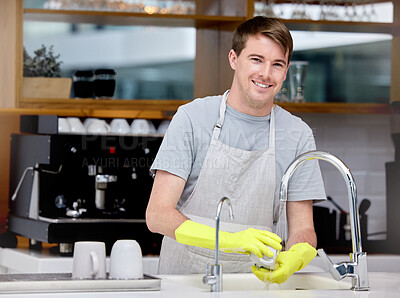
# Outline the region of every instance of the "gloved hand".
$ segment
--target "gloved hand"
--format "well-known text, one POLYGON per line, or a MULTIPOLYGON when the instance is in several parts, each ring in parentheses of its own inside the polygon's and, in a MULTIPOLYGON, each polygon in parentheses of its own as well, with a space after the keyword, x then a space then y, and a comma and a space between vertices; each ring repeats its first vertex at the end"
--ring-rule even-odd
POLYGON ((268 281, 273 283, 277 283, 279 284, 284 282, 294 273, 302 269, 315 257, 317 253, 316 249, 307 243, 297 243, 291 247, 288 251, 284 251, 279 254, 276 260, 275 270, 272 271, 264 268, 260 268, 256 266, 252 266, 252 271, 260 280, 264 282, 268 281))
MULTIPOLYGON (((220 231, 219 238, 219 242, 220 250, 226 252, 247 253, 251 252, 261 258, 264 255, 269 257, 273 256, 272 250, 268 249, 267 245, 277 250, 282 249, 281 243, 281 238, 272 232, 250 228, 246 230, 234 233, 220 231)), ((188 245, 212 249, 215 249, 215 229, 208 226, 187 220, 178 227, 175 231, 175 235, 177 242, 188 245)))

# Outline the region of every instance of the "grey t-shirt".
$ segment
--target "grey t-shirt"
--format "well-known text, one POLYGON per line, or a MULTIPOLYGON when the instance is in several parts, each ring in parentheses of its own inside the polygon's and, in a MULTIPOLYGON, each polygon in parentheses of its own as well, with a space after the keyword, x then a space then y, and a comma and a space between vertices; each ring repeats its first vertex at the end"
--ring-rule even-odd
MULTIPOLYGON (((177 206, 178 210, 191 194, 201 170, 211 139, 213 128, 219 116, 219 107, 223 96, 212 96, 197 99, 180 107, 173 118, 167 131, 151 169, 154 174, 156 170, 165 170, 186 180, 186 184, 177 206)), ((298 155, 315 149, 315 141, 310 127, 298 117, 294 116, 279 106, 275 106, 274 111, 275 115, 276 183, 274 209, 275 220, 278 214, 280 182, 284 173, 290 164, 298 155)), ((253 116, 242 113, 227 105, 225 117, 219 140, 229 146, 249 151, 266 150, 269 146, 269 137, 270 115, 261 117, 253 116)), ((299 167, 289 181, 288 200, 292 201, 309 200, 320 201, 326 198, 325 192, 318 161, 312 160, 304 163, 299 167)))

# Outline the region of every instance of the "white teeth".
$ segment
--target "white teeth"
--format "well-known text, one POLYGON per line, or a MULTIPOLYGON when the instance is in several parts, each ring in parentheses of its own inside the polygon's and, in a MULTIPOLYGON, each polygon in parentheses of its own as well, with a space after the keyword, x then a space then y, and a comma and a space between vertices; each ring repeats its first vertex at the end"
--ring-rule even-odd
POLYGON ((265 88, 266 88, 270 86, 272 85, 269 85, 263 84, 253 81, 255 85, 256 84, 258 86, 265 88))

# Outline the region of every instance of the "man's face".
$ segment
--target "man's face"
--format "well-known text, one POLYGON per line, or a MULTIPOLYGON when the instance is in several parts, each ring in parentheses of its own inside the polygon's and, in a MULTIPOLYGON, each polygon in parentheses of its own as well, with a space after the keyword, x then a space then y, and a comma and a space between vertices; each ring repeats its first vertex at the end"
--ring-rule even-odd
POLYGON ((245 47, 238 57, 232 49, 229 54, 230 65, 235 71, 234 84, 237 89, 243 104, 252 109, 260 109, 264 107, 268 104, 272 105, 275 94, 280 90, 283 82, 286 78, 286 74, 288 69, 288 53, 285 54, 279 44, 262 34, 248 37, 245 47))

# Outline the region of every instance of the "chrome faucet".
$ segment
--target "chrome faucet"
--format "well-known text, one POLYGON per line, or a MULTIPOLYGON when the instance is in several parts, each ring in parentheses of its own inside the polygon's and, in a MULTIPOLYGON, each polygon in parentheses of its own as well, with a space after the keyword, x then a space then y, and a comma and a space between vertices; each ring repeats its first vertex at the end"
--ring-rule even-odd
POLYGON ((321 151, 310 151, 299 156, 293 161, 286 171, 282 178, 280 190, 280 201, 287 201, 289 180, 295 171, 303 162, 314 159, 319 159, 327 161, 336 167, 342 175, 348 186, 348 194, 351 224, 352 247, 353 251, 350 255, 350 262, 342 262, 335 265, 326 254, 323 249, 319 249, 318 253, 324 262, 332 276, 335 280, 339 280, 345 277, 352 277, 352 289, 358 291, 365 290, 369 290, 367 263, 367 256, 365 252, 362 252, 362 247, 360 229, 359 214, 357 206, 357 202, 356 185, 353 177, 349 169, 340 159, 329 153, 321 151))
POLYGON ((217 209, 216 218, 215 217, 216 222, 215 255, 215 263, 211 265, 211 271, 210 268, 210 264, 207 264, 206 270, 206 274, 203 278, 203 283, 211 286, 211 292, 221 292, 223 288, 222 283, 222 266, 219 262, 219 228, 220 216, 222 208, 223 203, 226 201, 229 207, 229 217, 231 220, 234 218, 233 211, 230 200, 226 197, 223 197, 219 202, 217 209))

